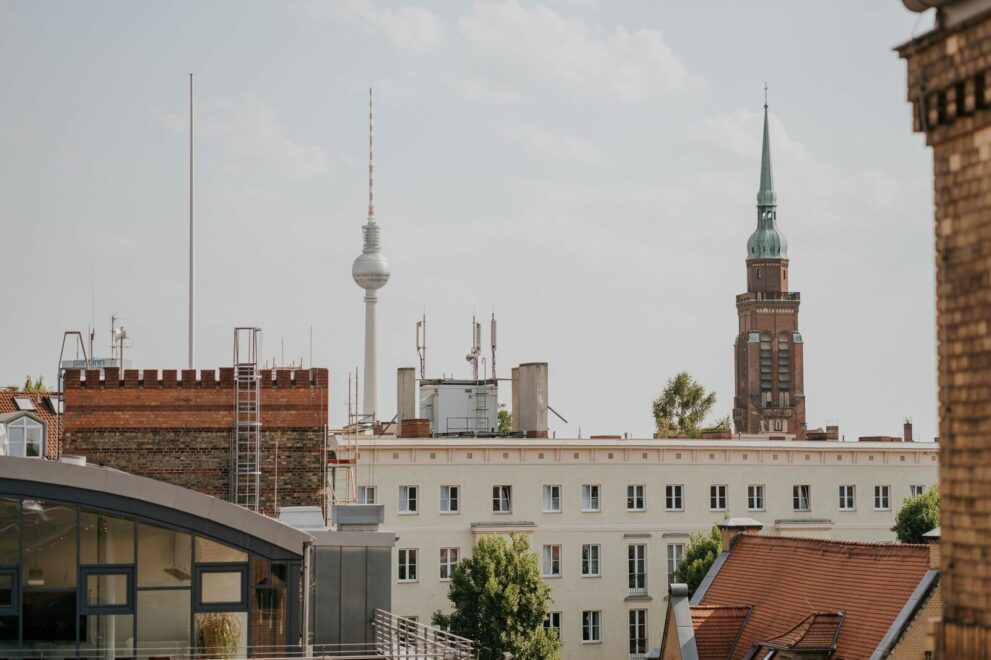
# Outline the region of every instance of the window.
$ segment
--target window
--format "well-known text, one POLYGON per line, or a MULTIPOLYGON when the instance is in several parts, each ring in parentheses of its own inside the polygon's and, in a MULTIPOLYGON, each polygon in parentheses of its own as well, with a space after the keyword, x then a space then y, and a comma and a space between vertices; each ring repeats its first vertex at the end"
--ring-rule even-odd
POLYGON ((600 511, 600 486, 592 484, 582 484, 581 503, 582 512, 596 512, 600 511))
POLYGON ((601 624, 601 611, 583 611, 582 616, 582 639, 583 643, 597 643, 601 642, 600 624, 601 624))
POLYGON ((710 485, 710 509, 716 511, 724 511, 727 507, 727 485, 710 485))
POLYGON ((922 494, 925 490, 925 485, 910 485, 910 495, 914 497, 922 494))
POLYGON ((418 513, 418 486, 399 486, 399 514, 404 515, 410 515, 418 513))
POLYGON ((27 417, 22 417, 7 424, 6 455, 17 457, 42 457, 43 424, 27 417))
POLYGON ((645 511, 645 485, 627 485, 627 511, 645 511))
POLYGON ((876 485, 874 491, 874 508, 877 510, 890 510, 890 486, 886 485, 876 485))
POLYGON ((417 582, 417 549, 411 548, 403 548, 398 550, 398 582, 417 582))
POLYGON ((666 499, 665 506, 667 511, 678 511, 683 510, 683 489, 684 489, 683 485, 666 485, 666 499))
POLYGON ((511 486, 507 485, 500 485, 498 486, 493 486, 492 491, 493 496, 492 505, 493 512, 498 513, 511 513, 511 486))
POLYGON ((376 504, 376 486, 357 486, 357 504, 376 504))
POLYGON ((582 547, 582 577, 600 577, 599 561, 600 555, 600 546, 597 544, 584 544, 582 547))
POLYGON ((647 611, 643 609, 629 610, 629 652, 630 658, 644 658, 647 651, 647 632, 646 619, 647 611))
POLYGON ((460 510, 460 490, 459 486, 453 485, 442 485, 440 488, 440 513, 458 513, 460 510))
POLYGON ((667 566, 668 582, 673 584, 677 579, 677 575, 678 567, 684 555, 685 544, 681 543, 667 544, 667 566))
POLYGON ((810 511, 810 485, 793 485, 793 509, 796 511, 810 511))
POLYGON ((548 612, 544 622, 544 626, 545 630, 554 629, 558 632, 558 639, 560 639, 561 617, 561 612, 548 612))
POLYGON ((440 548, 440 579, 445 581, 452 580, 455 567, 459 561, 460 549, 455 546, 450 548, 440 548))
POLYGON ((842 511, 850 511, 855 510, 855 486, 851 485, 839 485, 839 509, 842 511))
POLYGON ((628 560, 629 590, 631 594, 646 594, 646 544, 632 544, 628 546, 628 560))
POLYGON ((748 485, 748 510, 753 511, 761 511, 765 510, 765 489, 764 485, 748 485))
POLYGON ((789 338, 787 333, 783 333, 778 337, 777 356, 778 368, 777 381, 779 393, 779 403, 781 407, 789 407, 790 402, 791 372, 791 362, 789 338))
POLYGON ((770 407, 772 384, 772 336, 767 333, 760 333, 759 355, 760 365, 760 382, 761 398, 763 407, 770 407))
POLYGON ((561 485, 543 485, 543 512, 553 513, 557 512, 561 512, 561 485))
POLYGON ((544 545, 542 557, 542 575, 545 577, 561 577, 561 545, 544 545))

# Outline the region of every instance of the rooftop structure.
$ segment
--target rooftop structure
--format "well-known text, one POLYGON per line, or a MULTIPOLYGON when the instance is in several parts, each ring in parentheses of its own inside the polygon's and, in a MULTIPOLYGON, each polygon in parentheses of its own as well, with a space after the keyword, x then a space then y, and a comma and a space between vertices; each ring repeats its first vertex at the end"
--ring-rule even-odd
MULTIPOLYGON (((885 658, 912 633, 915 638, 928 622, 920 613, 938 611, 938 570, 934 569, 929 545, 870 543, 757 535, 750 524, 722 523, 724 549, 689 603, 685 585, 671 585, 669 621, 661 646, 661 656, 673 660, 738 660, 754 658, 797 656, 814 660, 837 658, 885 658), (690 613, 691 625, 681 625, 690 613), (918 620, 918 629, 909 631, 918 620)), ((903 646, 900 657, 922 657, 921 649, 917 656, 903 646)))

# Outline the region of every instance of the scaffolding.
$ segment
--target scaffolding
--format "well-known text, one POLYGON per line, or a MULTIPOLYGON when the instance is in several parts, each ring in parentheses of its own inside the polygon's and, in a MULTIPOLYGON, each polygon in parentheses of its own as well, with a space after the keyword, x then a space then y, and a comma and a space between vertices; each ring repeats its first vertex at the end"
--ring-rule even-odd
POLYGON ((261 386, 258 363, 261 329, 254 327, 239 327, 234 329, 234 427, 231 454, 231 501, 246 508, 259 511, 259 487, 261 471, 260 452, 261 412, 261 386))

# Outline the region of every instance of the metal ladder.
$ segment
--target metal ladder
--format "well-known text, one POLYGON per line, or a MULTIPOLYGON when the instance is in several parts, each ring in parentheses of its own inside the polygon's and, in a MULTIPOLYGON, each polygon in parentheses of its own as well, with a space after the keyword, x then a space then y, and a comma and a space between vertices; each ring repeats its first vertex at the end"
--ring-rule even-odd
POLYGON ((255 511, 259 509, 259 487, 261 471, 260 450, 261 415, 261 386, 258 368, 258 360, 261 329, 253 327, 239 327, 234 329, 234 429, 232 441, 231 490, 231 499, 234 503, 255 511))

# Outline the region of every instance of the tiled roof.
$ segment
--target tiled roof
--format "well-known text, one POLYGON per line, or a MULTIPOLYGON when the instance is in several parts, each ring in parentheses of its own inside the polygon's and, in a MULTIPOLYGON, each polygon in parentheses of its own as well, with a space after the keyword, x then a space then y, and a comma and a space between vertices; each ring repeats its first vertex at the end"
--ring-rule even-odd
POLYGON ((697 650, 700 658, 724 659, 729 658, 731 652, 744 624, 751 612, 751 606, 692 606, 691 611, 692 621, 697 650))
POLYGON ((840 612, 816 612, 811 614, 790 630, 779 636, 766 641, 765 645, 769 647, 796 650, 817 650, 833 648, 835 641, 843 623, 844 615, 840 612))
POLYGON ((57 439, 56 435, 57 423, 57 416, 48 402, 47 398, 57 399, 57 393, 51 392, 29 392, 9 390, 0 390, 0 414, 21 411, 13 399, 29 399, 34 406, 34 410, 29 411, 45 422, 48 426, 47 439, 47 457, 53 457, 57 455, 57 439))
POLYGON ((869 658, 929 568, 929 548, 923 545, 859 543, 745 534, 739 538, 701 600, 700 606, 750 604, 754 608, 730 657, 742 659, 755 644, 769 641, 796 627, 814 612, 844 612, 844 620, 837 639, 835 656, 850 660, 869 658))

